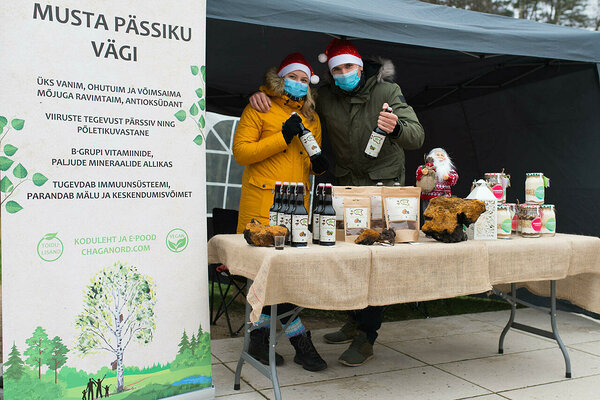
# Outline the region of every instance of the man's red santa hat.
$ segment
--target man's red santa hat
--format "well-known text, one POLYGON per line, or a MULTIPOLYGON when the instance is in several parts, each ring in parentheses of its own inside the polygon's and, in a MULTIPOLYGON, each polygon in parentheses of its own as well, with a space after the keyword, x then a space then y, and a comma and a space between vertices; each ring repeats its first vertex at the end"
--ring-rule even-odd
POLYGON ((330 70, 339 65, 349 63, 358 65, 362 67, 364 65, 361 57, 357 50, 350 41, 334 38, 327 47, 324 53, 319 54, 318 58, 321 63, 327 62, 330 70))
POLYGON ((304 57, 301 53, 292 53, 285 58, 280 65, 277 73, 279 77, 282 77, 289 73, 293 71, 299 70, 305 72, 309 78, 311 84, 317 84, 320 80, 318 76, 314 74, 312 69, 304 57))

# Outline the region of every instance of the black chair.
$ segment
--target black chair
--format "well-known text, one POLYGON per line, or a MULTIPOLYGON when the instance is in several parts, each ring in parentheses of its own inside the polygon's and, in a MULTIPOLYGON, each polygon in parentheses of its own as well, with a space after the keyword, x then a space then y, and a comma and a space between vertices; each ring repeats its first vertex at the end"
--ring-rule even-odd
MULTIPOLYGON (((224 315, 231 337, 237 336, 244 326, 244 321, 234 332, 229 314, 229 308, 239 295, 246 297, 245 292, 247 285, 247 281, 245 277, 231 275, 225 265, 219 264, 209 264, 209 279, 211 283, 210 298, 210 321, 211 325, 215 325, 220 317, 224 315), (220 300, 220 304, 214 313, 215 299, 217 293, 220 300), (227 296, 231 290, 232 296, 228 301, 227 296)), ((234 210, 218 208, 214 208, 212 220, 214 235, 221 234, 232 234, 236 233, 238 218, 238 211, 234 210)))

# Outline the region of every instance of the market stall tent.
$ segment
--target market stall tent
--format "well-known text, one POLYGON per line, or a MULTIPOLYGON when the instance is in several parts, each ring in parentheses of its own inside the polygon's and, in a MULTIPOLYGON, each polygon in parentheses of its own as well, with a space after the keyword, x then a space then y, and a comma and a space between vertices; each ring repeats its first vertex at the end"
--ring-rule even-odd
POLYGON ((482 177, 485 172, 498 172, 504 168, 512 177, 512 186, 508 191, 508 201, 524 201, 525 172, 544 172, 551 180, 551 187, 547 190, 546 203, 556 204, 558 232, 600 235, 600 211, 594 204, 600 196, 597 161, 600 145, 600 87, 599 83, 600 33, 468 11, 409 0, 306 0, 301 2, 257 0, 250 2, 239 0, 208 0, 207 5, 207 58, 208 106, 210 111, 239 116, 247 103, 248 95, 256 91, 267 68, 277 64, 290 52, 301 51, 323 79, 328 73, 325 66, 317 61, 318 54, 323 52, 332 36, 352 39, 363 57, 380 56, 392 60, 396 67, 396 80, 425 128, 426 140, 422 150, 407 152, 406 168, 407 184, 415 184, 414 172, 423 159, 423 154, 433 147, 445 147, 454 161, 461 176, 453 194, 464 197, 468 194, 474 179, 482 177))

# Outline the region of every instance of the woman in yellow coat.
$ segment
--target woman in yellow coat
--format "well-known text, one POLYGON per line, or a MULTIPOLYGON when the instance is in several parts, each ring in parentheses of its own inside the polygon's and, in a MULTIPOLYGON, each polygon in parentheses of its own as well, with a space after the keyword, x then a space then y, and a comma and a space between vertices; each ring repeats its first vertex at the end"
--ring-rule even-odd
MULTIPOLYGON (((321 144, 321 125, 315 109, 314 95, 309 87, 309 83, 318 84, 318 78, 300 53, 294 53, 286 57, 278 68, 272 68, 265 74, 265 83, 260 89, 269 96, 272 106, 269 112, 261 113, 248 106, 244 110, 235 132, 233 147, 233 154, 237 162, 246 167, 243 175, 237 232, 242 233, 246 225, 254 218, 267 225, 269 221, 269 210, 274 200, 273 187, 276 181, 303 182, 307 190, 304 205, 308 206, 310 188, 308 175, 312 172, 318 174, 325 172, 327 168, 327 160, 321 155, 311 161, 298 137, 302 130, 301 124, 312 133, 319 145, 321 144)), ((310 371, 319 371, 325 369, 327 365, 317 352, 312 342, 310 332, 306 330, 299 317, 291 322, 285 318, 280 319, 284 325, 286 334, 296 351, 294 361, 310 371)), ((252 330, 248 352, 264 364, 268 364, 268 329, 264 328, 252 330)), ((270 307, 264 307, 258 324, 270 321, 270 307)), ((282 315, 296 307, 290 304, 280 304, 277 312, 282 315)), ((283 364, 283 358, 277 353, 276 358, 277 365, 283 364)))
POLYGON ((233 154, 237 163, 246 166, 243 175, 237 232, 242 233, 246 225, 253 217, 264 224, 268 224, 269 210, 273 202, 273 186, 276 181, 287 182, 303 182, 306 189, 305 204, 308 210, 310 188, 309 175, 312 171, 317 174, 323 173, 327 167, 327 163, 323 155, 312 163, 298 137, 300 131, 299 118, 290 117, 294 112, 301 117, 301 121, 305 128, 311 131, 318 144, 321 145, 321 125, 315 109, 314 95, 308 86, 309 80, 319 82, 316 75, 308 75, 313 72, 299 52, 286 57, 279 69, 273 68, 265 74, 265 83, 260 89, 269 95, 272 105, 271 111, 264 113, 256 111, 249 105, 245 108, 235 132, 233 147, 233 154))

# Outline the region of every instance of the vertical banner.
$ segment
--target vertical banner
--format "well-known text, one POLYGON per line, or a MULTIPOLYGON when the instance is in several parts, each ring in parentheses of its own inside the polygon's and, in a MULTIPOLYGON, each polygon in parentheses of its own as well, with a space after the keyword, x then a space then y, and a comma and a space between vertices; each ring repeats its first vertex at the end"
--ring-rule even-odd
POLYGON ((56 0, 48 2, 20 0, 1 4, 0 47, 2 51, 0 109, 0 138, 4 394, 6 400, 45 399, 97 399, 138 400, 174 397, 194 399, 213 398, 207 290, 204 118, 205 102, 205 0, 181 0, 174 3, 160 0, 131 1, 56 0))

